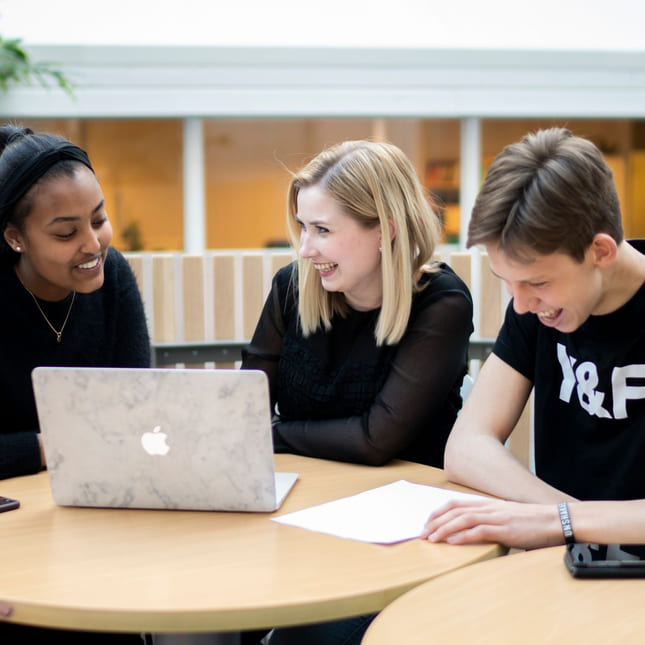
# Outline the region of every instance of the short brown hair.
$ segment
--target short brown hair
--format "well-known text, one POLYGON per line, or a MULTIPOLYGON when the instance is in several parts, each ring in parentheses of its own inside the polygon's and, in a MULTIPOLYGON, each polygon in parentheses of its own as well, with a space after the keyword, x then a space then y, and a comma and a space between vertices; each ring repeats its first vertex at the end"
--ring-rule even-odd
POLYGON ((597 232, 609 234, 618 244, 624 239, 619 202, 612 172, 599 150, 593 143, 562 128, 550 128, 526 135, 520 142, 507 146, 495 159, 489 168, 474 206, 469 226, 467 245, 498 243, 505 254, 519 261, 530 259, 533 253, 544 255, 559 251, 567 254, 580 263, 597 232))

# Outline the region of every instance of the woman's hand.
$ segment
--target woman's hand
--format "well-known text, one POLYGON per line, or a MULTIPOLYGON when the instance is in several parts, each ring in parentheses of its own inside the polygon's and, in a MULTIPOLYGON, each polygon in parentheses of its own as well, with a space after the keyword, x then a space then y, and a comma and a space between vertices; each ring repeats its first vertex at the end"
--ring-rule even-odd
POLYGON ((562 544, 564 541, 558 511, 556 504, 533 504, 513 502, 491 499, 480 500, 452 500, 431 514, 425 525, 421 537, 433 542, 446 542, 451 544, 498 543, 511 547, 529 549, 562 544))

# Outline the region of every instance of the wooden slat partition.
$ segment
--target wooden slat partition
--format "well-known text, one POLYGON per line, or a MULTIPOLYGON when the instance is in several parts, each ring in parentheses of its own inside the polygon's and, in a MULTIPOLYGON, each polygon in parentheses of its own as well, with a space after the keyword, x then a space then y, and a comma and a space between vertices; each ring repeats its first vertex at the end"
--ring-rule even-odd
POLYGON ((182 257, 183 312, 183 324, 184 340, 189 341, 198 341, 206 339, 204 314, 205 310, 205 276, 204 257, 200 255, 187 255, 182 257))
POLYGON ((286 251, 210 251, 197 255, 174 253, 127 253, 126 257, 134 271, 143 299, 148 319, 152 343, 186 343, 219 340, 241 341, 249 339, 255 328, 274 273, 293 259, 293 253, 286 251))
POLYGON ((214 338, 220 340, 236 339, 235 326, 235 258, 230 254, 214 256, 212 262, 213 301, 209 305, 213 311, 214 329, 214 338))
POLYGON ((452 252, 449 258, 449 264, 457 274, 466 284, 470 290, 473 297, 474 309, 474 337, 494 339, 497 335, 502 323, 505 304, 503 300, 500 280, 491 273, 489 269, 487 255, 468 252, 452 252))
MULTIPOLYGON (((241 344, 249 340, 255 328, 275 272, 293 260, 294 254, 288 250, 209 251, 196 255, 177 253, 147 253, 126 255, 137 277, 148 319, 153 344, 176 344, 231 342, 241 344)), ((502 322, 506 300, 501 282, 489 271, 487 254, 472 252, 451 252, 446 260, 470 288, 474 303, 474 339, 489 339, 496 337, 502 322)), ((531 417, 527 408, 508 446, 524 464, 530 465, 530 435, 531 417)), ((472 361, 471 372, 474 378, 478 371, 479 361, 472 361)), ((217 367, 234 367, 234 361, 217 362, 217 367)))
POLYGON ((457 275, 465 282, 468 287, 472 292, 472 254, 468 252, 452 252, 448 262, 457 275))
POLYGON ((251 338, 253 334, 261 312, 263 301, 266 296, 263 286, 263 258, 259 255, 252 255, 250 256, 244 256, 242 262, 242 269, 243 287, 241 296, 243 304, 243 336, 246 338, 251 338))
POLYGON ((487 253, 481 253, 480 258, 479 274, 480 280, 480 292, 481 296, 479 300, 480 306, 480 335, 483 337, 496 337, 501 326, 503 313, 502 294, 502 285, 499 279, 490 271, 487 253))
POLYGON ((138 287, 142 295, 144 293, 143 276, 143 256, 140 254, 127 254, 127 258, 136 278, 138 287))
POLYGON ((511 452, 517 457, 519 461, 532 470, 534 470, 532 432, 533 427, 532 422, 533 395, 532 393, 513 432, 507 441, 507 445, 511 452))
POLYGON ((169 254, 152 256, 152 300, 154 341, 161 342, 171 342, 177 338, 176 319, 176 314, 178 307, 176 296, 175 270, 176 256, 169 254))

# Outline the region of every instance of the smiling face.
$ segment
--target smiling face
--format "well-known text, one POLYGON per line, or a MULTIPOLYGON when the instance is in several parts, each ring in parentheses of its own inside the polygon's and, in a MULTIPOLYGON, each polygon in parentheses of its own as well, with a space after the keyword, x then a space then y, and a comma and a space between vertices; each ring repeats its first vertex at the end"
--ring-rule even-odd
POLYGON ((32 204, 20 230, 10 224, 5 231, 5 240, 15 251, 19 246, 21 255, 17 267, 20 279, 31 292, 42 299, 54 301, 64 299, 71 291, 90 293, 101 287, 104 279, 104 263, 112 237, 112 230, 105 211, 104 198, 96 177, 87 167, 79 165, 72 176, 56 176, 35 185, 27 196, 32 204))
POLYGON ((343 293, 349 305, 356 310, 371 310, 379 307, 382 302, 381 258, 379 250, 381 235, 379 226, 368 229, 346 214, 335 200, 319 186, 315 185, 300 189, 297 199, 297 219, 301 228, 299 253, 301 258, 310 260, 320 276, 323 288, 327 291, 343 293))
POLYGON ((586 252, 583 262, 578 263, 570 256, 561 252, 534 256, 533 261, 525 263, 512 260, 496 245, 486 245, 492 272, 503 280, 513 300, 513 307, 518 314, 533 313, 537 315, 541 323, 565 333, 570 333, 577 329, 592 315, 605 313, 605 296, 602 271, 599 265, 604 263, 604 258, 598 256, 593 244, 586 252))

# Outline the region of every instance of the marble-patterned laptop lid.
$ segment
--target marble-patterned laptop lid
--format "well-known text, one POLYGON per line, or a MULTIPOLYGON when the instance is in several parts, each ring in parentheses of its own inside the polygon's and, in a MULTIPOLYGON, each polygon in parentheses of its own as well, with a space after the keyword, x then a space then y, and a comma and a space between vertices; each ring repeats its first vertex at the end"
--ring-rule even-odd
MULTIPOLYGON (((244 511, 274 511, 281 501, 276 498, 268 382, 264 372, 251 370, 81 368, 58 367, 36 367, 31 374, 53 498, 59 505, 159 509, 244 511)), ((294 473, 289 479, 292 485, 296 478, 294 473)))

